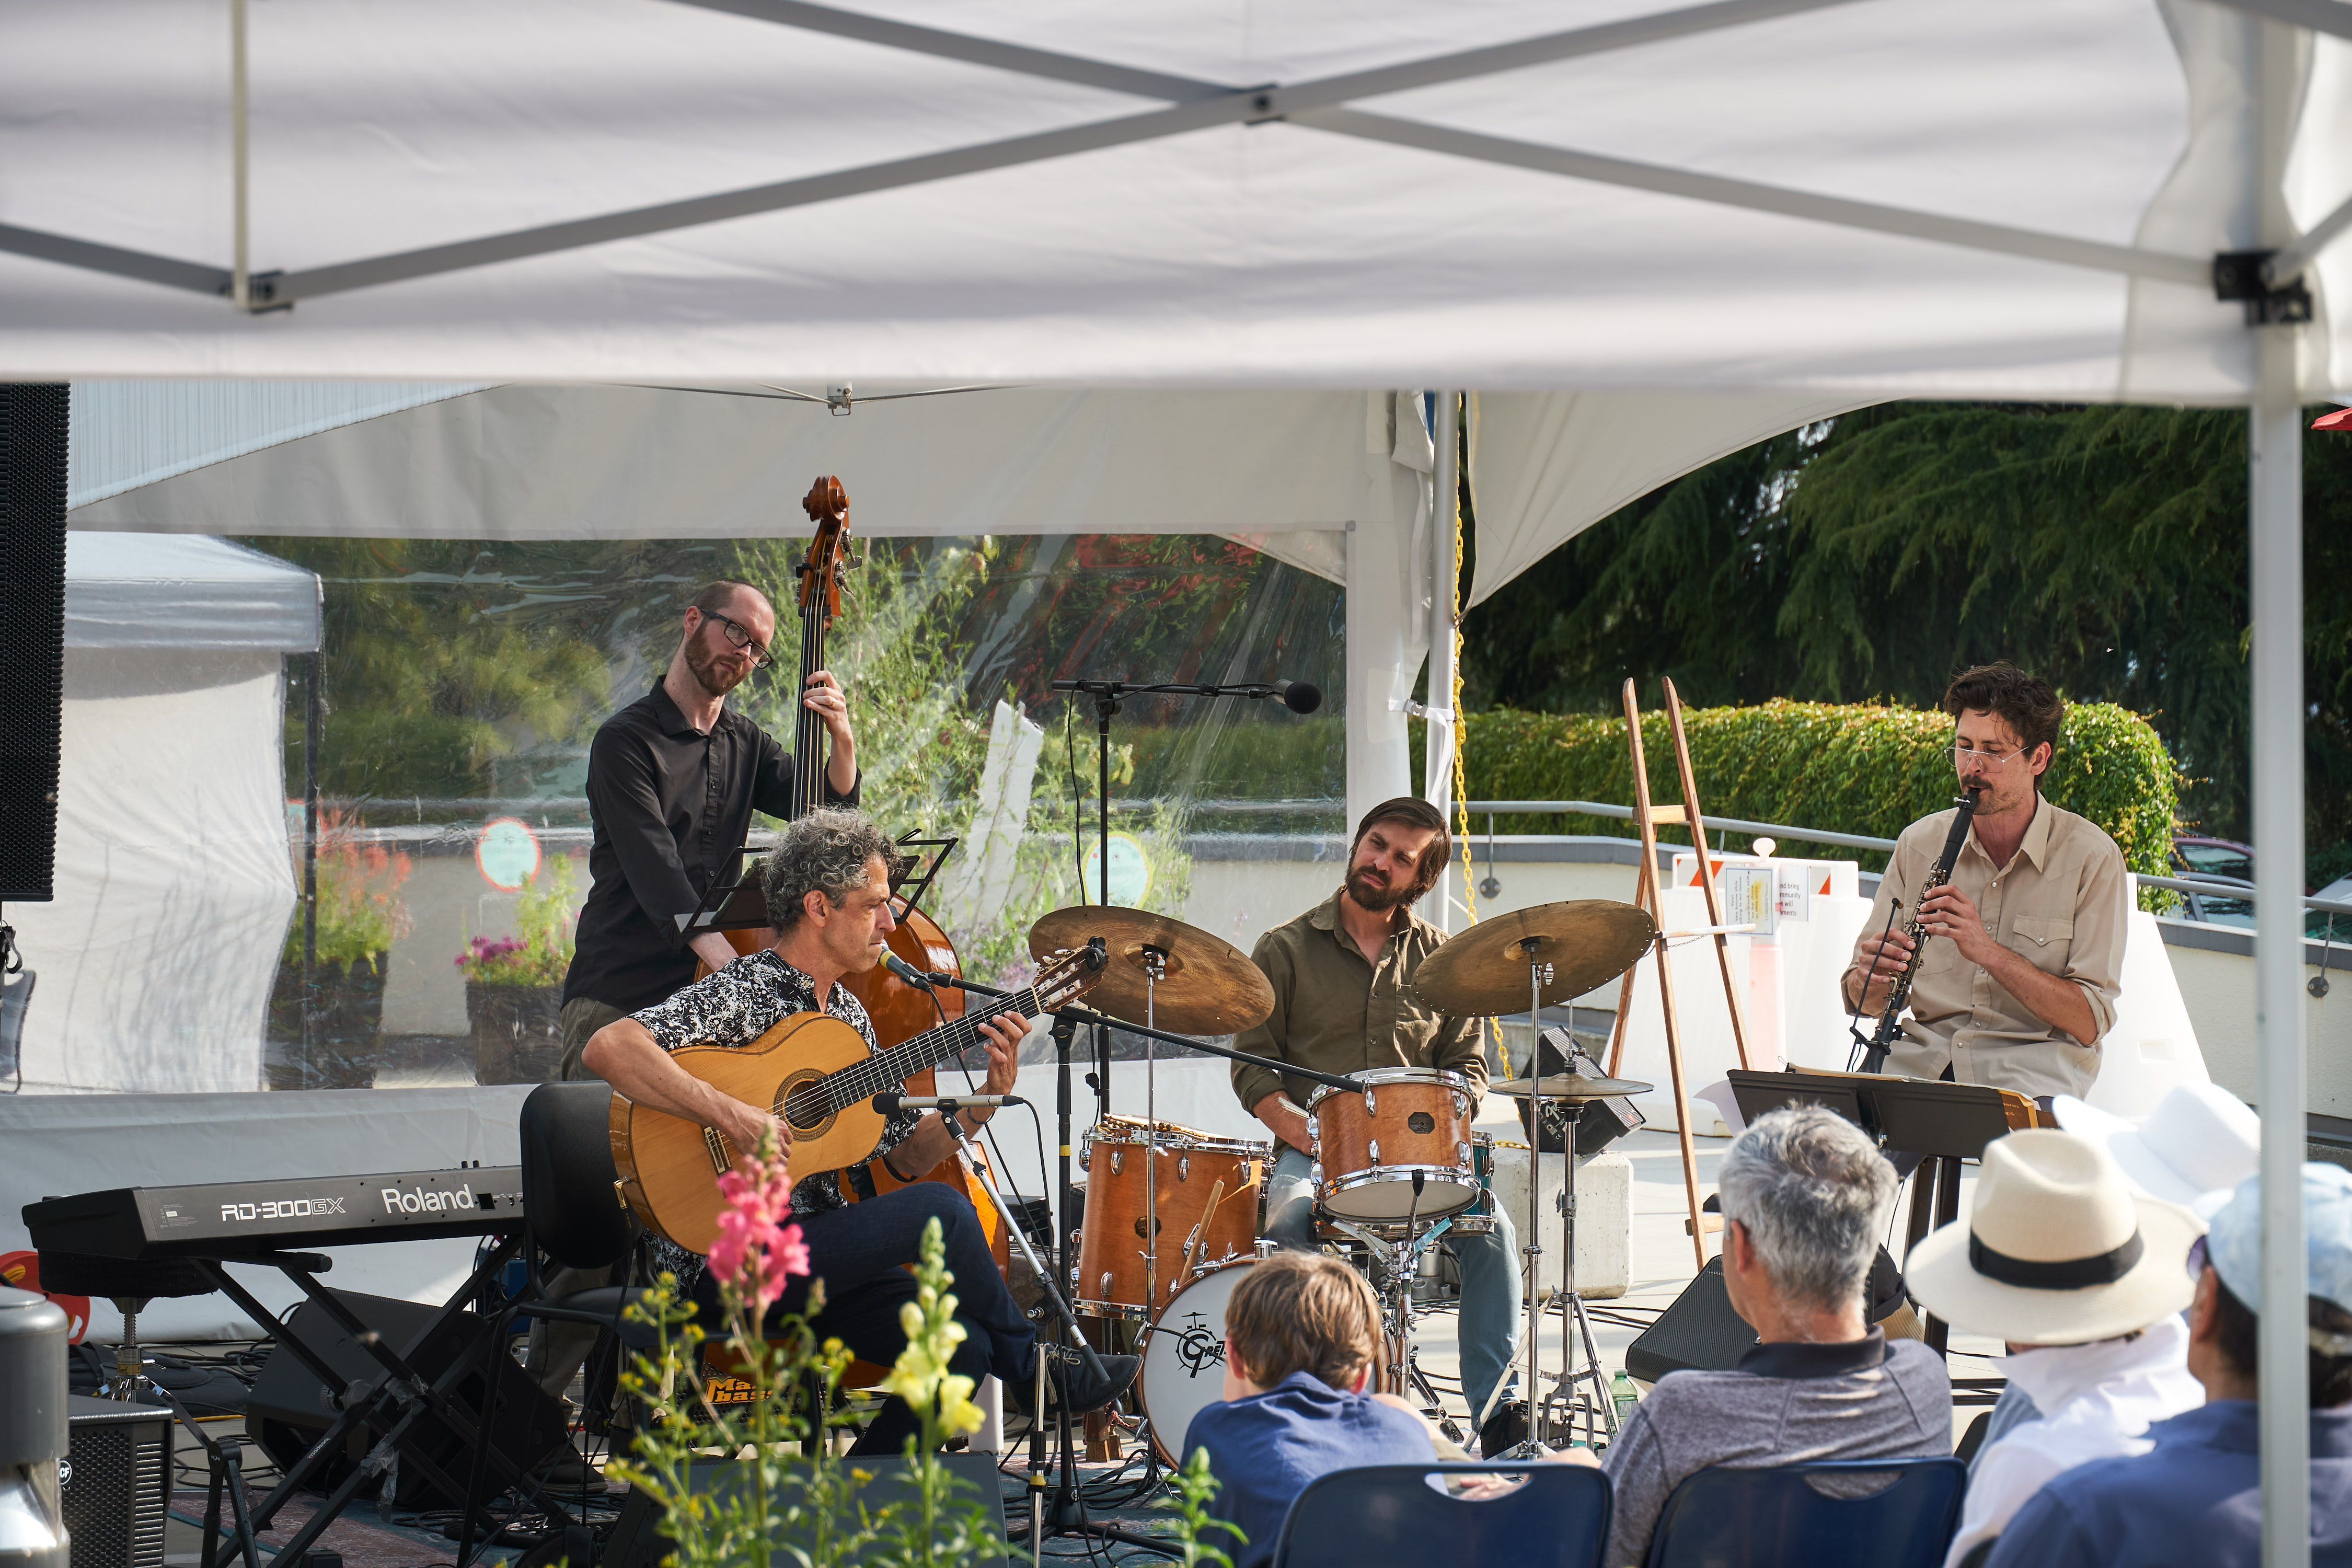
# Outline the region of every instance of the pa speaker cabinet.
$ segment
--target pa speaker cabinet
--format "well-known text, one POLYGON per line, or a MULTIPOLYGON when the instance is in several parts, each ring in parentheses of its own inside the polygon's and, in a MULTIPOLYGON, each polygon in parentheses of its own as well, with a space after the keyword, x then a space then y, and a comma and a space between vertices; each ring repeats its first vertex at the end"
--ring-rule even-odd
POLYGON ((68 389, 65 384, 0 384, 0 903, 49 900, 52 897, 60 751, 68 457, 68 389))
POLYGON ((68 1394, 69 1452, 60 1468, 60 1497, 69 1540, 69 1568, 163 1568, 166 1516, 172 1482, 173 1417, 169 1409, 68 1394))
MULTIPOLYGON (((337 1290, 333 1296, 429 1382, 437 1380, 459 1356, 477 1355, 481 1362, 456 1381, 449 1393, 459 1410, 478 1420, 489 1385, 485 1372, 501 1347, 481 1344, 492 1331, 488 1321, 470 1313, 454 1313, 436 1332, 431 1327, 441 1308, 337 1290)), ((257 1375, 247 1406, 247 1427, 282 1469, 289 1469, 342 1413, 331 1390, 282 1343, 274 1347, 257 1375)), ((494 1448, 528 1468, 565 1439, 564 1410, 518 1366, 508 1364, 499 1384, 499 1410, 489 1438, 494 1448)), ((382 1363, 341 1329, 316 1301, 304 1301, 288 1322, 288 1331, 348 1382, 373 1386, 387 1375, 382 1363)), ((412 1424, 401 1447, 401 1459, 424 1458, 462 1484, 470 1472, 470 1449, 459 1436, 427 1412, 412 1424)), ((447 1495, 428 1484, 416 1465, 403 1462, 394 1499, 401 1508, 462 1508, 466 1500, 447 1495)), ((332 1488, 362 1459, 383 1431, 371 1426, 348 1434, 343 1448, 313 1476, 320 1490, 332 1488)))
MULTIPOLYGON (((1630 1376, 1653 1384, 1668 1373, 1680 1370, 1728 1370, 1759 1342, 1755 1330, 1733 1310, 1723 1277, 1722 1258, 1712 1258, 1678 1299, 1627 1348, 1623 1363, 1630 1376)), ((1876 1254, 1864 1285, 1865 1318, 1870 1323, 1879 1324, 1906 1301, 1901 1273, 1883 1247, 1876 1254)))

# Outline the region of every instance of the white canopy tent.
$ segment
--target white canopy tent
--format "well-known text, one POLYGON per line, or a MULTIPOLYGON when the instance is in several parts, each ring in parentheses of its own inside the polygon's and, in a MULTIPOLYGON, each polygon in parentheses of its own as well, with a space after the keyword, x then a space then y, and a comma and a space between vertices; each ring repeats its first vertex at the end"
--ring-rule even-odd
POLYGON ((164 535, 70 534, 68 549, 62 740, 55 901, 9 909, 37 986, 25 1014, 20 1080, 26 1092, 187 1092, 251 1090, 260 1082, 264 1012, 295 897, 282 774, 283 655, 320 646, 320 583, 311 574, 216 540, 164 535))
MULTIPOLYGON (((1045 6, 1012 0, 896 0, 882 16, 782 0, 523 0, 497 9, 416 5, 43 7, 14 0, 0 106, 12 174, 0 213, 0 375, 646 381, 882 379, 1214 387, 1465 385, 1493 391, 2182 400, 2252 407, 2254 816, 2263 941, 2258 952, 2267 1300, 2301 1295, 2302 880, 2300 405, 2352 382, 2339 321, 2352 194, 2352 6, 2336 0, 1728 0, 1647 13, 1640 0, 1559 4, 1045 6)), ((2300 1323, 2275 1311, 2263 1321, 2265 1561, 2301 1563, 2309 1552, 2300 1323)))

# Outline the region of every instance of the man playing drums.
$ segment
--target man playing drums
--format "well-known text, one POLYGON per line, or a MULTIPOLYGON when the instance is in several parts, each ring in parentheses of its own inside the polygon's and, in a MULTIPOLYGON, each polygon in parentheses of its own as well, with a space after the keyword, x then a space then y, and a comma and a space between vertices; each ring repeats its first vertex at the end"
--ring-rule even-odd
MULTIPOLYGON (((1324 903, 1261 936, 1251 956, 1272 985, 1275 1006, 1265 1022, 1237 1036, 1237 1048, 1319 1072, 1343 1074, 1400 1068, 1437 1069, 1461 1076, 1474 1106, 1488 1078, 1476 1018, 1443 1016, 1418 1000, 1409 985, 1421 963, 1445 940, 1444 933, 1412 915, 1410 905, 1434 885, 1451 858, 1451 838, 1441 813, 1419 798, 1400 797, 1373 807, 1358 826, 1343 887, 1324 903)), ((1480 1433, 1482 1451, 1489 1456, 1522 1439, 1527 1427, 1525 1405, 1507 1397, 1487 1413, 1487 1402, 1517 1355, 1520 1298, 1514 1227, 1498 1205, 1491 1229, 1445 1236, 1461 1272, 1459 1349, 1464 1387, 1473 1417, 1487 1414, 1480 1433)), ((1248 1064, 1235 1064, 1232 1079, 1240 1100, 1279 1141, 1267 1187, 1265 1236, 1286 1248, 1311 1249, 1318 1246, 1312 1162, 1313 1125, 1304 1108, 1314 1082, 1248 1064)))

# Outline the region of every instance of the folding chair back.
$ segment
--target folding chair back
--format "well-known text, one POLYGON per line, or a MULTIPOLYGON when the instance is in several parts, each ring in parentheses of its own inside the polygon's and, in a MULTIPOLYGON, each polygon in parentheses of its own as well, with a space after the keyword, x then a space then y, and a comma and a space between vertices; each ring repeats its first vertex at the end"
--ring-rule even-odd
POLYGON ((1967 1479, 1966 1463, 1951 1458, 1819 1462, 1769 1468, 1710 1468, 1679 1484, 1664 1507, 1648 1554, 1647 1568, 1761 1568, 1780 1563, 1794 1568, 1937 1568, 1956 1530, 1967 1479), (1837 1496, 1822 1491, 1816 1481, 1843 1492, 1888 1475, 1893 1482, 1864 1495, 1837 1496))
POLYGON ((1365 1564, 1443 1563, 1448 1568, 1599 1568, 1612 1517, 1609 1480, 1595 1468, 1541 1462, 1516 1463, 1382 1465, 1343 1470, 1318 1477, 1300 1494, 1285 1521, 1274 1557, 1275 1568, 1362 1568, 1365 1564), (1525 1479, 1500 1496, 1466 1500, 1440 1489, 1445 1478, 1496 1477, 1525 1479))
POLYGON ((635 1220, 615 1194, 617 1173, 611 1152, 608 1127, 612 1089, 600 1081, 541 1084, 525 1100, 520 1118, 521 1181, 526 1221, 538 1247, 569 1268, 593 1268, 608 1266, 624 1257, 635 1237, 635 1220))

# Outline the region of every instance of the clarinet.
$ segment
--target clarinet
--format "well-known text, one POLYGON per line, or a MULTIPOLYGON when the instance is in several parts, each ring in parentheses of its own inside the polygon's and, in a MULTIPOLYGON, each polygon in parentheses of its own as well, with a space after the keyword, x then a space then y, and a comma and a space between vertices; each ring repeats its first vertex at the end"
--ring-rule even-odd
MULTIPOLYGON (((1932 890, 1950 881, 1958 857, 1968 835, 1980 789, 1972 786, 1953 801, 1958 810, 1940 857, 1928 872, 1916 896, 1911 919, 1902 928, 1913 945, 1906 967, 1893 981, 1878 1026, 1865 1050, 1862 1071, 1882 1073, 1890 1049, 1899 1037, 1898 1019, 1905 1007, 1924 952, 1926 938, 1920 910, 1932 890)), ((1866 991, 1868 980, 1865 973, 1863 988, 1866 991)))

